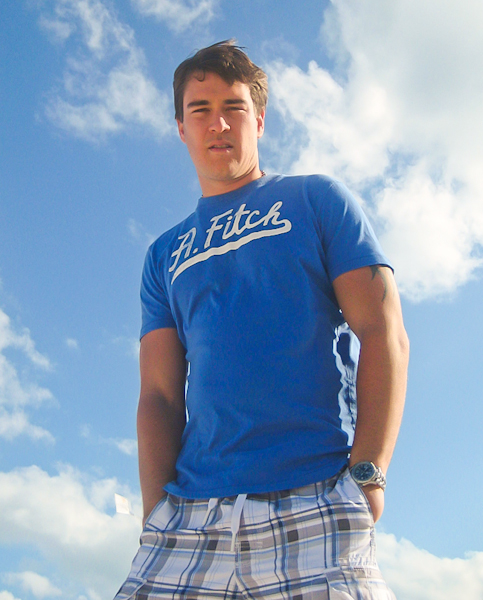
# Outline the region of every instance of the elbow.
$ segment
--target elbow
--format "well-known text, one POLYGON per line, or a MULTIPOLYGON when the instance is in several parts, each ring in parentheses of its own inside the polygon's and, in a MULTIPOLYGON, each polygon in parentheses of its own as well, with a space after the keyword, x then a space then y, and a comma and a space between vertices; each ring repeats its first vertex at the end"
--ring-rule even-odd
POLYGON ((389 345, 389 352, 392 357, 391 361, 396 369, 401 373, 405 373, 407 375, 409 365, 410 345, 409 338, 405 330, 402 326, 398 331, 393 333, 393 335, 388 343, 389 345))
POLYGON ((400 352, 402 356, 406 357, 406 360, 409 360, 410 348, 410 343, 409 338, 405 329, 404 326, 401 326, 401 330, 398 335, 397 342, 398 347, 400 352))
POLYGON ((361 344, 361 354, 365 353, 377 355, 381 357, 400 368, 407 370, 409 361, 410 345, 409 338, 405 329, 402 323, 397 323, 390 326, 377 327, 365 332, 363 336, 359 337, 361 344))

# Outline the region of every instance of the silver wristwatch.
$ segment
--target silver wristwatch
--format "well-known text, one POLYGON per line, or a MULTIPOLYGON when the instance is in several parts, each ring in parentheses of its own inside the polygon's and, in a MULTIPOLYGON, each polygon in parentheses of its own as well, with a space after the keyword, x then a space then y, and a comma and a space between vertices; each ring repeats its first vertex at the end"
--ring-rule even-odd
POLYGON ((382 470, 373 463, 369 461, 362 461, 357 463, 350 468, 351 475, 358 485, 362 486, 371 485, 377 485, 384 491, 386 487, 386 478, 382 470))

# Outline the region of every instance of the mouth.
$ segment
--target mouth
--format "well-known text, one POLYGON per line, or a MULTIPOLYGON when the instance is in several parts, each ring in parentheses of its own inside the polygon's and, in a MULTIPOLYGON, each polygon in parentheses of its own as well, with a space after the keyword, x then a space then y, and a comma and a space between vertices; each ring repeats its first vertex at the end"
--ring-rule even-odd
POLYGON ((226 143, 214 143, 209 146, 209 150, 220 151, 222 151, 232 149, 233 145, 226 143))

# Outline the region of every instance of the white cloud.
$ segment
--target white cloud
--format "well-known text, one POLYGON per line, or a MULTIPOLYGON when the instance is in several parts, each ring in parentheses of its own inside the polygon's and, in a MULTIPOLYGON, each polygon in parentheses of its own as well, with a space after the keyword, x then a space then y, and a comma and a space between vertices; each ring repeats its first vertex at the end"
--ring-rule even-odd
MULTIPOLYGON (((122 453, 128 456, 137 456, 138 446, 136 439, 124 438, 105 438, 98 435, 96 443, 101 444, 106 444, 111 447, 115 448, 122 453)), ((91 431, 89 426, 85 426, 81 432, 81 436, 88 439, 92 439, 91 431)))
POLYGON ((80 435, 91 442, 99 444, 106 444, 117 449, 119 451, 128 456, 137 456, 137 440, 129 438, 107 438, 100 436, 94 437, 92 433, 92 427, 88 424, 83 424, 80 428, 80 435))
POLYGON ((22 371, 31 364, 35 367, 48 371, 53 368, 48 358, 36 350, 35 345, 27 329, 23 329, 20 333, 15 330, 8 315, 0 309, 0 438, 11 440, 21 435, 25 435, 34 440, 54 441, 53 436, 43 428, 31 423, 28 409, 38 408, 46 403, 52 404, 54 400, 52 393, 48 389, 27 381, 25 374, 21 379, 18 372, 17 363, 22 366, 22 371), (4 353, 19 350, 20 354, 14 365, 11 358, 4 353), (26 357, 27 361, 25 367, 22 363, 26 357))
POLYGON ((23 409, 16 409, 9 411, 0 406, 0 438, 10 441, 19 436, 24 435, 35 441, 42 440, 53 444, 55 440, 51 433, 39 426, 32 424, 28 415, 23 409))
POLYGON ((132 0, 133 5, 143 14, 153 16, 160 20, 165 21, 168 26, 177 33, 184 31, 190 27, 195 26, 200 27, 204 26, 213 18, 215 10, 218 4, 218 0, 132 0))
POLYGON ((53 34, 57 42, 65 42, 70 37, 78 47, 77 53, 68 56, 62 91, 53 92, 47 108, 47 116, 58 126, 68 132, 89 141, 104 139, 107 135, 120 132, 132 127, 149 131, 159 137, 167 134, 174 129, 170 103, 166 95, 158 90, 155 84, 146 73, 144 53, 136 44, 133 29, 119 21, 113 9, 99 0, 55 0, 52 14, 41 14, 40 25, 49 35, 53 34))
POLYGON ((36 598, 42 599, 48 597, 56 597, 62 595, 62 591, 51 583, 48 578, 31 571, 23 571, 25 572, 13 573, 8 573, 4 578, 5 581, 10 584, 19 585, 25 592, 30 593, 36 598))
MULTIPOLYGON (((130 493, 114 479, 94 480, 70 467, 63 467, 57 475, 50 475, 36 466, 0 474, 0 512, 2 519, 0 542, 4 547, 16 545, 25 546, 37 553, 38 569, 50 576, 27 572, 20 572, 8 575, 4 582, 27 588, 38 598, 58 595, 57 589, 62 588, 62 597, 68 600, 83 597, 91 600, 112 597, 128 572, 130 563, 137 549, 140 524, 139 519, 114 513, 114 493, 120 493, 129 499, 136 514, 140 514, 140 498, 130 493)), ((397 540, 392 534, 378 533, 377 538, 379 563, 387 581, 399 600, 480 600, 483 596, 483 553, 472 553, 464 558, 440 558, 416 547, 407 540, 397 540)), ((2 591, 0 600, 16 600, 10 591, 2 591)))
MULTIPOLYGON (((62 588, 62 597, 76 599, 82 594, 90 600, 113 597, 129 570, 130 563, 137 549, 141 523, 136 518, 114 513, 114 493, 118 492, 129 498, 136 514, 140 514, 140 499, 132 494, 114 479, 93 480, 69 467, 63 467, 57 475, 52 476, 35 466, 4 473, 0 472, 0 513, 2 517, 2 526, 0 530, 0 544, 5 547, 24 546, 38 554, 37 563, 43 573, 49 573, 49 578, 62 588)), ((41 590, 41 579, 23 578, 23 584, 37 585, 37 593, 41 590)))
POLYGON ((73 27, 67 22, 56 19, 50 19, 44 16, 40 16, 39 23, 41 27, 50 37, 52 41, 56 42, 61 43, 68 39, 73 32, 73 27))
POLYGON ((476 250, 483 240, 483 227, 480 233, 475 219, 478 210, 483 210, 483 195, 469 202, 467 190, 453 191, 449 182, 434 181, 424 160, 416 165, 408 168, 404 177, 397 180, 387 179, 385 188, 376 195, 376 215, 383 222, 385 231, 381 236, 381 242, 390 256, 394 256, 401 292, 416 299, 447 293, 472 278, 476 270, 481 264, 481 256, 476 250))
POLYGON ((137 338, 131 338, 130 341, 130 354, 135 360, 139 361, 140 345, 140 340, 137 338))
POLYGON ((116 447, 120 451, 125 454, 129 456, 137 456, 137 441, 134 439, 109 439, 108 442, 116 447))
POLYGON ((52 366, 48 358, 37 351, 28 329, 24 328, 21 333, 16 332, 12 327, 10 318, 0 309, 0 352, 8 346, 19 349, 24 352, 29 359, 37 366, 47 370, 51 370, 52 366))
POLYGON ((423 4, 403 1, 365 0, 355 3, 344 0, 334 0, 326 13, 322 36, 331 49, 337 67, 334 75, 311 62, 306 70, 277 61, 268 66, 272 101, 287 125, 282 158, 297 173, 322 172, 342 179, 368 202, 367 207, 381 234, 381 240, 394 262, 400 286, 405 295, 416 300, 451 292, 474 276, 483 263, 483 183, 480 175, 483 163, 483 148, 480 142, 483 136, 483 78, 474 76, 483 69, 483 42, 479 26, 483 13, 483 5, 472 0, 464 0, 456 5, 448 0, 429 0, 423 4))
POLYGON ((8 591, 4 590, 5 591, 0 591, 0 600, 20 600, 13 595, 13 594, 8 591))
POLYGON ((139 360, 140 342, 139 338, 135 337, 123 336, 118 336, 112 339, 112 343, 124 349, 125 355, 138 361, 139 360))
POLYGON ((141 245, 142 248, 146 250, 155 240, 157 237, 147 231, 142 224, 133 219, 129 219, 128 224, 128 230, 132 241, 137 244, 141 245))
POLYGON ((69 349, 76 350, 80 349, 79 348, 79 344, 77 340, 73 338, 67 338, 65 341, 66 345, 69 349))
POLYGON ((394 535, 379 533, 377 537, 378 549, 378 558, 381 569, 387 582, 399 600, 481 600, 483 596, 483 552, 471 553, 465 558, 440 558, 414 546, 411 542, 405 540, 397 541, 394 535))

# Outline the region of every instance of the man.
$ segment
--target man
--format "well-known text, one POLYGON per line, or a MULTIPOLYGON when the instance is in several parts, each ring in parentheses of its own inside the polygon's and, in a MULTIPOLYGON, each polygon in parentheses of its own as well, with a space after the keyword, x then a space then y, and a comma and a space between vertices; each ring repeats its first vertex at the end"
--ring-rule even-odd
POLYGON ((343 185, 323 176, 293 177, 266 175, 259 167, 257 140, 263 135, 267 89, 267 77, 233 42, 222 42, 201 51, 178 66, 174 80, 176 118, 181 139, 186 144, 198 176, 202 193, 196 212, 162 236, 148 250, 142 281, 141 389, 138 413, 139 462, 145 524, 133 569, 115 599, 214 599, 231 598, 388 600, 394 597, 380 576, 374 557, 374 523, 383 512, 385 479, 401 421, 405 393, 408 345, 392 270, 357 203, 343 185))

